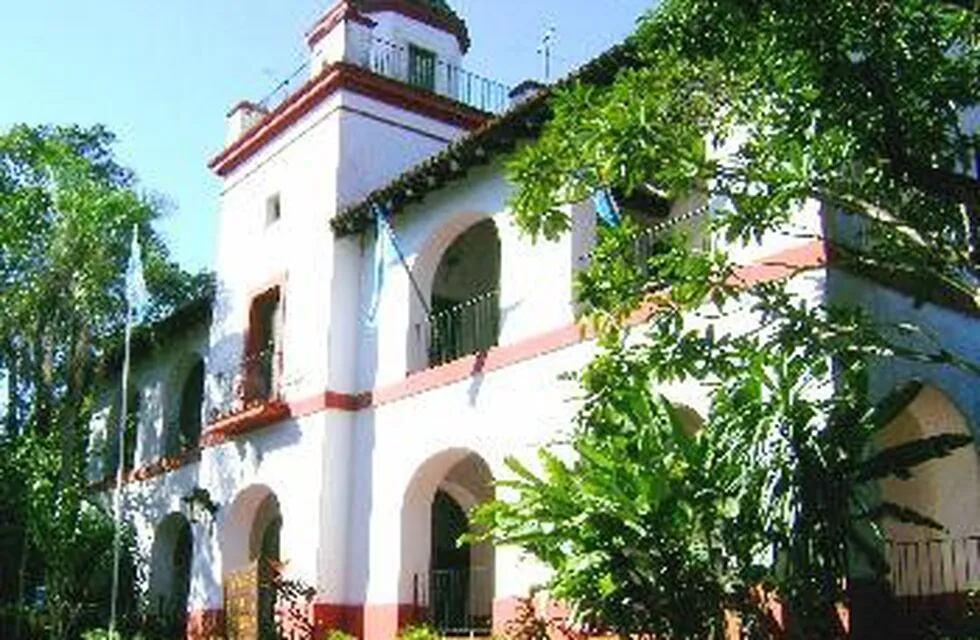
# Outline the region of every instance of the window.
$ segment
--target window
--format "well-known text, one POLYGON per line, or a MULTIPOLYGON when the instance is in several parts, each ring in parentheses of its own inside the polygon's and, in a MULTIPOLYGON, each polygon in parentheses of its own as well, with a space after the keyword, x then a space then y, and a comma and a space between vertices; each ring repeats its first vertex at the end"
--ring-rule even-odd
POLYGON ((275 193, 267 198, 266 203, 266 226, 272 225, 281 218, 281 197, 279 193, 275 193))
POLYGON ((277 392, 281 332, 280 293, 279 287, 274 287, 253 299, 249 316, 249 326, 245 357, 245 376, 244 399, 246 404, 271 399, 277 392))
POLYGON ((198 358, 185 379, 181 393, 181 402, 179 412, 179 450, 185 450, 197 447, 202 427, 202 409, 204 389, 204 361, 198 358))
POLYGON ((436 63, 437 59, 435 53, 425 49, 413 45, 409 45, 409 56, 408 83, 414 86, 426 89, 430 91, 435 91, 436 63))

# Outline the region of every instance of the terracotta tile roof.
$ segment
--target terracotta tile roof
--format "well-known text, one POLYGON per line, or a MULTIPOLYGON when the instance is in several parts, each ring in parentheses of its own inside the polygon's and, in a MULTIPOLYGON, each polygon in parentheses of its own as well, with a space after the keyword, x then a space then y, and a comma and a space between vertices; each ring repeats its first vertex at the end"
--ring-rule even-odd
POLYGON ((518 141, 536 137, 551 116, 550 103, 554 91, 579 81, 595 84, 604 84, 611 81, 619 69, 636 64, 635 50, 627 43, 614 47, 585 65, 564 79, 516 105, 502 115, 490 120, 470 134, 451 144, 444 150, 403 173, 385 186, 372 192, 359 202, 347 207, 330 220, 331 227, 339 237, 362 232, 373 224, 372 204, 389 205, 392 215, 401 214, 407 205, 423 200, 426 195, 464 177, 469 168, 490 162, 497 154, 512 152, 518 141))

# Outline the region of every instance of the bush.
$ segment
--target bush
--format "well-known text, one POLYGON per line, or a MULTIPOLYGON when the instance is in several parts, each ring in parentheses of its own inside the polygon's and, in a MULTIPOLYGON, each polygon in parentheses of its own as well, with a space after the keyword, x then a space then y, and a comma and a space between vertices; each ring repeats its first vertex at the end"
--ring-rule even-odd
POLYGON ((325 635, 322 636, 322 640, 356 640, 355 637, 345 632, 340 630, 330 629, 325 632, 325 635))
POLYGON ((399 638, 402 640, 441 640, 442 636, 433 628, 426 624, 412 624, 403 629, 399 638))

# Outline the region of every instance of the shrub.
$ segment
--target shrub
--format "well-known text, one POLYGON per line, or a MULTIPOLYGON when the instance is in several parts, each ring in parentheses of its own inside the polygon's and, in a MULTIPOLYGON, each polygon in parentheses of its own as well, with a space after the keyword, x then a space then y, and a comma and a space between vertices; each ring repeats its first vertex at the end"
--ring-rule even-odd
POLYGON ((426 624, 412 624, 403 629, 399 638, 402 640, 441 640, 442 636, 433 628, 426 624))

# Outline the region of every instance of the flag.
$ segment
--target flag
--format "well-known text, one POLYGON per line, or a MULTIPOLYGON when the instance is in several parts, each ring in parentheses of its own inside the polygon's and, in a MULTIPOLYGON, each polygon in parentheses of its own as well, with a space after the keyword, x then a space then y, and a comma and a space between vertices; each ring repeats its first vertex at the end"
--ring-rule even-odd
POLYGON ((592 198, 597 214, 602 221, 609 226, 618 226, 621 221, 621 217, 619 208, 610 190, 606 188, 602 188, 593 192, 592 198))
POLYGON ((138 227, 134 224, 131 243, 130 254, 126 272, 126 296, 129 318, 132 322, 137 323, 141 321, 149 300, 149 296, 145 282, 138 235, 138 227))
POLYGON ((372 209, 375 219, 375 233, 376 237, 375 250, 375 271, 371 301, 368 316, 369 326, 375 327, 385 275, 388 266, 397 260, 397 250, 394 243, 394 232, 390 225, 386 208, 377 204, 373 204, 372 209))

